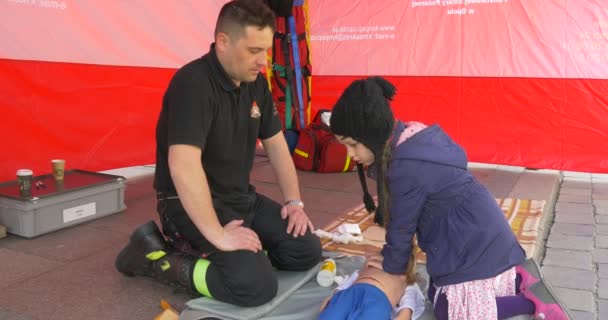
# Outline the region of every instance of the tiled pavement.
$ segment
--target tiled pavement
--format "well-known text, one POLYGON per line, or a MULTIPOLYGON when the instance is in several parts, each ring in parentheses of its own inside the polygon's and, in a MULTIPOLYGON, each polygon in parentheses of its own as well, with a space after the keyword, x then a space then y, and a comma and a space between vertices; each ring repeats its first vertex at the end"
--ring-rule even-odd
POLYGON ((564 172, 557 198, 555 209, 555 222, 552 226, 546 246, 546 254, 543 263, 543 272, 545 276, 556 288, 558 293, 571 310, 574 319, 608 319, 608 175, 564 172))
MULTIPOLYGON (((181 294, 174 294, 171 289, 144 278, 125 278, 115 271, 113 265, 114 258, 136 226, 150 219, 156 219, 154 193, 151 187, 151 174, 154 168, 144 166, 110 172, 128 177, 126 193, 127 211, 32 239, 25 239, 12 235, 0 240, 0 319, 14 320, 33 319, 152 319, 161 311, 158 305, 160 299, 166 299, 179 310, 190 297, 181 294)), ((534 171, 516 167, 470 164, 474 175, 498 197, 513 197, 548 201, 541 228, 548 237, 546 251, 540 250, 538 258, 543 259, 543 272, 572 310, 575 319, 608 319, 608 176, 542 170, 534 171), (554 207, 556 212, 554 225, 553 211, 554 207)), ((319 174, 299 172, 302 195, 314 224, 321 228, 337 215, 360 204, 361 196, 356 174, 319 174)), ((259 192, 280 200, 280 193, 270 166, 265 157, 256 158, 252 179, 259 192)))

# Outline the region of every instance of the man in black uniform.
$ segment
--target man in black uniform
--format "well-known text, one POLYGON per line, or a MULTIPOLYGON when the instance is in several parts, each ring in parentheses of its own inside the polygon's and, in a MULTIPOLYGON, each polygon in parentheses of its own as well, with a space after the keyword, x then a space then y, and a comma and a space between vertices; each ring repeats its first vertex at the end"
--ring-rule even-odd
POLYGON ((270 301, 277 293, 277 279, 273 267, 285 270, 306 270, 316 265, 322 259, 319 239, 312 233, 314 227, 306 214, 301 200, 296 173, 266 81, 259 71, 267 64, 266 51, 272 47, 275 19, 273 12, 260 1, 235 0, 224 5, 219 14, 215 32, 215 41, 206 55, 187 64, 176 72, 166 91, 157 125, 157 159, 154 186, 158 195, 158 208, 164 233, 172 244, 187 243, 196 256, 167 243, 152 220, 135 230, 129 242, 116 259, 116 268, 125 275, 142 275, 180 286, 208 297, 243 306, 255 306, 270 301), (261 140, 275 171, 284 199, 281 205, 255 192, 249 181, 257 140, 261 140))

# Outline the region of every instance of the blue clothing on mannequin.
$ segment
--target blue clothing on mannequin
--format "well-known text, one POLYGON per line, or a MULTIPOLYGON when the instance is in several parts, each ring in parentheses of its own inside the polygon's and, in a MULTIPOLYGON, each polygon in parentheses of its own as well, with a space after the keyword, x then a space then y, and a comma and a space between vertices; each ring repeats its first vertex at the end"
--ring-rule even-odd
POLYGON ((339 291, 332 297, 329 303, 319 316, 319 320, 354 320, 358 319, 391 320, 392 307, 387 297, 381 290, 374 286, 366 283, 358 283, 347 289, 339 291))

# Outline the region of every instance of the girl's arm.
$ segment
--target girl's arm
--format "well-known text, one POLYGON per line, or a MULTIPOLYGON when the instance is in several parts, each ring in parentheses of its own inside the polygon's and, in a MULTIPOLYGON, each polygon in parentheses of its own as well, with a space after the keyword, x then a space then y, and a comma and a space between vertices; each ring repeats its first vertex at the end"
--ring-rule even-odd
POLYGON ((426 181, 420 181, 424 178, 417 174, 418 168, 421 164, 416 163, 402 164, 401 161, 394 161, 390 166, 400 167, 404 168, 402 173, 391 177, 389 189, 391 198, 390 205, 390 221, 387 226, 386 243, 381 251, 384 258, 382 266, 384 271, 393 274, 403 274, 407 271, 408 262, 412 248, 412 243, 414 235, 418 226, 418 221, 421 214, 428 195, 426 188, 426 181))

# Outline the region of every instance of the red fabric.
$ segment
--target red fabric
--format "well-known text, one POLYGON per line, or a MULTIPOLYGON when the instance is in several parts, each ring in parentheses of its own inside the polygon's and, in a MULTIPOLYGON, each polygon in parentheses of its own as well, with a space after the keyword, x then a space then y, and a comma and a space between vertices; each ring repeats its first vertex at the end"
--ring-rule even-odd
MULTIPOLYGON (((14 180, 17 168, 32 168, 36 175, 50 173, 50 159, 61 158, 67 159, 67 168, 76 168, 95 171, 154 162, 155 150, 154 129, 164 91, 175 69, 120 67, 9 60, 0 60, 0 135, 2 139, 0 162, 0 181, 14 180)), ((402 119, 441 124, 466 149, 471 161, 593 172, 608 172, 608 84, 607 80, 502 78, 388 77, 399 87, 395 102, 395 114, 402 119)), ((355 77, 319 77, 314 77, 314 110, 331 108, 341 92, 355 77)))
MULTIPOLYGON (((394 103, 394 112, 399 119, 420 121, 427 124, 438 123, 459 143, 463 145, 471 161, 531 167, 591 172, 608 172, 608 118, 608 80, 571 79, 505 78, 413 77, 388 77, 398 88, 394 103)), ((345 87, 358 77, 313 76, 314 110, 331 108, 345 87)))
POLYGON ((94 65, 8 60, 0 59, 0 107, 2 114, 0 121, 0 135, 2 139, 2 155, 0 159, 0 181, 14 180, 16 170, 20 168, 32 168, 35 175, 51 173, 50 159, 66 158, 66 169, 75 168, 95 171, 128 166, 155 163, 155 143, 154 134, 156 119, 160 110, 162 95, 175 69, 100 66, 94 65))
MULTIPOLYGON (((296 25, 296 32, 298 35, 298 49, 300 64, 302 75, 302 94, 304 113, 305 116, 309 103, 308 74, 310 73, 309 54, 308 48, 305 36, 305 18, 302 6, 294 6, 292 10, 296 25)), ((290 37, 288 41, 275 36, 274 40, 272 53, 273 57, 273 63, 283 67, 287 66, 283 50, 284 46, 283 41, 287 41, 289 60, 289 68, 291 71, 292 82, 291 89, 291 104, 292 124, 290 128, 300 128, 300 120, 299 104, 295 69, 294 67, 293 50, 290 37)), ((283 73, 281 77, 281 72, 275 71, 271 79, 272 87, 272 95, 284 127, 286 127, 286 100, 285 93, 281 88, 285 89, 287 85, 287 75, 283 73)), ((276 19, 277 29, 277 33, 289 36, 289 27, 284 17, 279 17, 276 19)))
POLYGON ((325 173, 330 173, 352 171, 355 167, 356 163, 349 157, 345 146, 338 142, 327 126, 319 123, 312 123, 300 131, 298 142, 292 157, 296 168, 307 171, 315 171, 325 173))
POLYGON ((374 4, 368 0, 309 1, 311 51, 314 75, 333 76, 383 75, 408 76, 503 77, 598 79, 608 79, 608 62, 606 42, 608 23, 606 12, 606 0, 568 1, 455 1, 382 1, 374 4))

